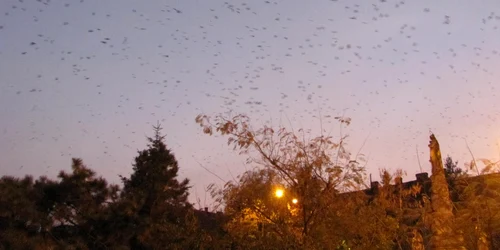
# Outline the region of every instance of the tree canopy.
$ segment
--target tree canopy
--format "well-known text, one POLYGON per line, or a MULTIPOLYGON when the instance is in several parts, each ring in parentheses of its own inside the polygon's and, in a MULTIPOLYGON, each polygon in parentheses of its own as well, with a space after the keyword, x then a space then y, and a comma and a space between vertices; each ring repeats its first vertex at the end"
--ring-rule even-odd
POLYGON ((139 151, 132 168, 133 172, 129 177, 122 177, 123 187, 116 185, 109 185, 105 179, 99 177, 78 158, 72 158, 72 171, 68 173, 64 171, 60 172, 57 180, 51 180, 43 176, 35 180, 30 176, 19 178, 5 176, 0 179, 0 245, 8 249, 46 249, 52 247, 59 249, 163 249, 166 245, 171 249, 199 248, 206 239, 200 236, 204 234, 199 226, 192 206, 188 201, 189 179, 178 180, 179 166, 172 152, 167 148, 159 124, 154 129, 154 136, 146 138, 149 143, 146 149, 139 151))
MULTIPOLYGON (((188 200, 190 185, 189 179, 179 179, 179 165, 172 151, 167 148, 160 124, 153 127, 153 136, 148 138, 146 148, 137 152, 130 176, 121 176, 122 186, 110 184, 78 158, 71 159, 71 172, 61 171, 56 179, 6 176, 0 177, 0 247, 7 249, 294 249, 426 249, 431 244, 439 244, 435 237, 440 225, 435 223, 438 200, 450 201, 446 219, 453 220, 453 230, 463 233, 463 244, 468 249, 498 249, 500 242, 500 206, 498 162, 476 159, 485 165, 483 175, 471 176, 448 156, 441 164, 440 151, 433 152, 431 146, 431 158, 442 174, 439 185, 436 184, 436 175, 403 183, 404 171, 380 170, 380 182, 366 183, 363 154, 352 155, 347 148, 347 136, 342 134, 336 137, 328 135, 310 136, 304 130, 290 131, 283 127, 252 128, 248 117, 241 115, 232 117, 199 115, 196 120, 205 134, 212 135, 216 133, 227 138, 229 144, 237 153, 246 155, 252 167, 220 188, 213 184, 210 190, 220 211, 196 210, 188 200)), ((348 126, 351 121, 344 117, 337 117, 340 127, 348 126)))

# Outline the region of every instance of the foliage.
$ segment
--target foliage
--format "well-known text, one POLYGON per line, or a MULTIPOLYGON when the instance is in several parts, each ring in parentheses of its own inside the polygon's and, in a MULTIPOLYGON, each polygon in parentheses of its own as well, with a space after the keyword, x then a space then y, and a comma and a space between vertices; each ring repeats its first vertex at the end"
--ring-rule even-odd
POLYGON ((161 249, 168 245, 170 249, 197 249, 207 245, 208 232, 201 230, 191 204, 187 201, 189 185, 188 179, 177 181, 178 164, 173 154, 168 150, 163 142, 164 137, 160 135, 160 129, 157 125, 154 138, 148 138, 150 145, 136 157, 132 175, 128 178, 122 177, 125 187, 121 190, 117 185, 110 185, 101 177, 97 177, 95 172, 84 165, 82 159, 72 159, 72 172, 68 173, 60 171, 57 181, 42 177, 35 181, 29 176, 22 179, 5 176, 0 179, 0 246, 9 249, 49 249, 161 249))
POLYGON ((459 208, 457 215, 458 220, 457 224, 464 233, 468 249, 479 249, 478 245, 486 245, 491 249, 496 249, 500 248, 500 173, 491 173, 462 180, 462 188, 460 191, 460 200, 456 203, 459 208))
POLYGON ((464 171, 462 168, 458 167, 458 161, 454 162, 452 158, 453 157, 447 156, 444 163, 445 177, 448 179, 455 179, 465 175, 467 175, 467 170, 464 171))
MULTIPOLYGON (((329 213, 329 207, 335 202, 334 198, 337 193, 358 190, 363 186, 364 170, 357 161, 362 160, 362 155, 358 155, 354 160, 345 148, 347 136, 341 136, 338 141, 334 141, 334 137, 322 135, 306 140, 306 133, 299 129, 300 137, 282 127, 276 129, 266 126, 255 131, 251 128, 249 118, 243 115, 238 115, 231 118, 216 116, 212 124, 210 117, 203 115, 199 115, 196 120, 206 134, 211 135, 215 132, 228 137, 228 144, 241 154, 248 154, 248 162, 253 163, 260 167, 255 171, 246 172, 238 183, 228 183, 222 192, 224 195, 219 200, 227 204, 227 210, 238 208, 237 211, 251 211, 264 218, 262 223, 271 224, 274 231, 273 237, 277 237, 285 244, 311 248, 316 244, 321 244, 316 234, 324 221, 325 216, 329 213), (270 196, 273 187, 280 187, 298 200, 295 216, 283 217, 288 207, 284 205, 278 208, 271 205, 277 202, 270 196), (272 216, 276 213, 281 214, 278 221, 272 216)), ((342 127, 350 124, 350 118, 336 117, 342 127)))
POLYGON ((17 246, 24 248, 32 249, 37 245, 49 244, 65 248, 70 245, 77 246, 81 249, 94 248, 103 243, 96 237, 95 224, 102 216, 108 202, 116 198, 118 187, 108 185, 104 179, 96 177, 94 172, 83 165, 81 159, 73 159, 72 173, 60 172, 58 181, 52 181, 43 176, 35 181, 29 175, 22 180, 10 177, 3 177, 0 191, 2 195, 2 206, 4 210, 1 215, 4 220, 9 221, 6 236, 2 241, 3 246, 17 246), (12 220, 16 221, 17 230, 12 231, 12 220), (9 232, 14 232, 18 236, 11 239, 9 232), (22 235, 30 237, 21 240, 22 235), (18 246, 23 242, 29 245, 18 246))
POLYGON ((420 185, 415 185, 408 188, 403 187, 398 181, 403 172, 398 170, 394 174, 384 169, 380 171, 380 177, 382 181, 382 185, 373 187, 362 192, 357 192, 347 193, 340 195, 337 206, 332 208, 332 213, 327 217, 331 226, 328 236, 345 240, 345 244, 352 249, 406 249, 414 239, 409 232, 413 232, 417 228, 425 228, 423 217, 425 206, 418 201, 417 196, 422 191, 420 185), (342 230, 335 230, 335 228, 342 228, 342 230))
MULTIPOLYGON (((31 176, 27 176, 21 179, 8 176, 3 176, 0 180, 0 238, 1 244, 4 248, 19 249, 24 249, 29 248, 34 249, 36 245, 42 241, 42 237, 32 237, 31 242, 29 239, 32 231, 28 231, 27 225, 35 225, 43 219, 43 214, 38 211, 35 206, 36 196, 35 184, 31 176)), ((32 230, 36 232, 39 229, 35 226, 32 230)))
POLYGON ((444 171, 450 194, 450 199, 454 202, 458 202, 460 199, 460 193, 464 188, 466 183, 462 180, 468 176, 468 170, 464 170, 458 166, 458 162, 454 162, 450 156, 447 156, 444 162, 444 171))
POLYGON ((293 209, 298 209, 291 201, 295 194, 285 191, 284 196, 280 198, 274 196, 275 190, 283 188, 280 183, 279 177, 273 170, 269 169, 255 170, 245 172, 239 179, 238 183, 229 182, 223 190, 220 190, 221 199, 225 201, 225 214, 231 219, 226 225, 227 230, 231 236, 238 244, 243 245, 249 248, 256 248, 261 249, 267 247, 275 249, 285 246, 292 246, 296 243, 295 240, 299 237, 301 232, 296 230, 294 226, 295 218, 296 214, 293 209))
MULTIPOLYGON (((308 140, 305 131, 290 132, 282 127, 275 129, 266 126, 257 130, 252 130, 248 117, 241 115, 227 119, 219 115, 214 119, 201 115, 196 120, 207 134, 217 133, 227 137, 229 145, 242 154, 255 166, 220 188, 211 187, 211 192, 225 213, 194 210, 187 199, 190 186, 188 179, 178 180, 179 167, 174 155, 165 145, 160 126, 154 127, 154 134, 145 150, 139 151, 132 167, 133 172, 127 177, 122 177, 123 188, 109 184, 77 158, 72 159, 71 172, 61 171, 55 180, 43 176, 36 179, 30 176, 19 178, 7 176, 0 177, 0 249, 165 249, 234 249, 409 249, 412 244, 429 242, 430 235, 429 224, 434 218, 428 193, 429 183, 402 183, 403 172, 399 170, 392 173, 384 169, 380 173, 381 185, 368 188, 364 183, 364 170, 360 163, 363 155, 352 156, 346 149, 346 136, 342 135, 336 140, 332 137, 321 135, 308 140), (277 189, 284 190, 281 198, 274 195, 277 189)), ((476 161, 484 164, 480 176, 471 176, 448 156, 443 166, 454 206, 455 229, 465 235, 466 249, 480 249, 481 244, 493 249, 500 249, 500 178, 498 162, 481 159, 473 160, 472 166, 477 167, 476 161)), ((350 119, 337 117, 341 128, 350 124, 350 119)))
POLYGON ((189 182, 186 178, 179 182, 177 178, 179 167, 174 155, 169 151, 163 141, 165 137, 161 135, 161 129, 159 125, 154 127, 155 134, 153 138, 148 138, 149 144, 147 149, 138 152, 139 154, 135 159, 132 175, 128 178, 122 177, 124 185, 122 195, 123 203, 121 207, 125 213, 123 216, 129 219, 128 231, 132 232, 129 239, 130 245, 133 249, 156 249, 167 244, 173 248, 177 247, 182 248, 183 244, 187 242, 188 237, 194 229, 195 220, 193 215, 188 212, 193 208, 187 200, 188 196, 189 182))

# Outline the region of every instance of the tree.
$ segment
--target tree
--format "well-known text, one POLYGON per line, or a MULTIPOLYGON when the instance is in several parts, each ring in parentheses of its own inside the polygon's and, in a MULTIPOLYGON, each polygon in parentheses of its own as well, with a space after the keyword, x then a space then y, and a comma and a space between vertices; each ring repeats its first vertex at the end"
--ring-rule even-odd
POLYGON ((467 174, 467 170, 464 171, 464 170, 459 167, 458 166, 458 161, 454 162, 452 158, 453 157, 447 156, 444 162, 444 169, 445 177, 448 179, 454 179, 458 178, 467 174))
POLYGON ((475 177, 469 178, 467 185, 461 193, 460 209, 457 214, 458 220, 457 224, 464 233, 467 245, 467 249, 497 249, 500 247, 500 195, 500 175, 484 175, 475 177), (482 248, 479 246, 489 246, 486 248, 482 248))
POLYGON ((122 196, 122 202, 118 207, 124 214, 122 219, 126 218, 132 223, 132 228, 125 223, 121 224, 130 231, 129 242, 131 249, 157 249, 168 245, 172 248, 181 248, 188 243, 192 234, 196 223, 192 211, 192 206, 188 201, 189 180, 185 179, 181 181, 177 180, 179 167, 174 155, 166 148, 159 124, 153 128, 155 133, 153 138, 148 138, 149 144, 147 149, 138 152, 139 154, 135 159, 132 175, 128 178, 122 177, 124 185, 122 196))
POLYGON ((450 156, 447 156, 444 162, 444 172, 446 180, 448 184, 450 195, 452 202, 456 203, 460 201, 460 195, 461 191, 465 188, 466 182, 464 178, 468 176, 467 174, 467 170, 464 171, 462 168, 458 167, 458 161, 454 162, 450 156))
POLYGON ((380 236, 379 237, 386 240, 390 239, 392 244, 392 249, 423 249, 424 247, 422 235, 421 231, 425 231, 426 226, 424 222, 424 216, 426 209, 424 200, 426 199, 422 196, 422 185, 419 183, 406 187, 402 180, 403 170, 398 170, 391 174, 387 169, 382 169, 380 175, 382 182, 382 186, 378 188, 369 207, 377 212, 378 209, 386 212, 378 213, 377 220, 384 223, 379 223, 380 236))
POLYGON ((40 204, 49 209, 49 214, 55 223, 62 226, 59 230, 63 231, 74 230, 75 234, 64 236, 55 236, 58 241, 67 243, 76 242, 80 242, 85 245, 90 249, 105 248, 105 242, 101 230, 106 222, 109 204, 117 200, 119 188, 115 185, 108 185, 107 181, 101 177, 97 177, 95 172, 84 165, 82 160, 78 158, 72 158, 72 172, 68 173, 61 171, 57 177, 61 180, 54 185, 46 185, 44 189, 44 196, 40 204))
MULTIPOLYGON (((36 180, 29 176, 22 178, 5 176, 0 179, 0 248, 13 249, 163 249, 167 246, 171 249, 213 249, 227 242, 213 238, 224 234, 215 226, 203 231, 197 220, 200 214, 195 212, 188 200, 189 180, 178 180, 178 164, 174 156, 163 142, 164 138, 160 133, 161 126, 154 126, 155 132, 154 138, 148 138, 149 144, 147 149, 138 152, 133 168, 133 172, 129 178, 122 177, 124 186, 121 191, 117 185, 109 185, 104 178, 98 177, 94 171, 84 165, 82 160, 77 158, 72 159, 72 172, 61 171, 55 181, 43 176, 36 180)), ((222 220, 217 213, 217 218, 200 216, 206 220, 222 220)))
MULTIPOLYGON (((500 165, 498 161, 496 162, 485 159, 476 159, 484 165, 480 175, 467 178, 463 178, 458 181, 460 199, 457 203, 458 210, 457 214, 459 227, 464 233, 467 246, 467 249, 475 249, 479 250, 488 249, 500 249, 500 243, 500 175, 498 171, 500 165)), ((469 166, 477 166, 474 160, 469 166)))
MULTIPOLYGON (((289 228, 284 235, 278 234, 281 240, 285 242, 290 238, 296 239, 296 247, 312 248, 338 245, 342 242, 321 242, 328 237, 321 237, 321 229, 327 227, 322 223, 338 193, 353 190, 359 190, 363 183, 364 172, 358 161, 362 158, 361 154, 353 159, 345 148, 346 136, 341 135, 339 141, 334 142, 333 137, 321 135, 309 140, 305 139, 306 133, 299 129, 300 137, 282 127, 275 130, 267 125, 258 130, 251 129, 249 117, 242 115, 238 115, 227 119, 220 115, 215 117, 213 124, 211 118, 205 115, 199 115, 195 120, 209 136, 215 132, 228 137, 228 144, 233 146, 239 153, 249 155, 248 162, 257 164, 264 170, 269 170, 274 176, 273 184, 281 186, 285 191, 295 196, 298 201, 297 206, 297 216, 285 227, 278 222, 272 223, 279 228, 289 228), (296 230, 300 233, 295 235, 296 230)), ((244 186, 245 182, 240 180, 240 184, 226 185, 225 194, 244 186)), ((350 118, 337 117, 341 127, 350 124, 350 118)), ((255 203, 245 207, 258 213, 255 203)), ((270 204, 264 204, 267 208, 270 204)), ((230 199, 225 202, 232 202, 230 199)))
POLYGON ((97 249, 103 244, 99 236, 98 230, 108 205, 117 196, 118 186, 109 186, 104 179, 95 176, 95 172, 84 166, 81 159, 73 158, 72 163, 72 173, 61 171, 56 182, 43 176, 35 181, 29 175, 22 179, 10 177, 3 177, 0 185, 1 199, 0 204, 4 211, 1 212, 1 217, 10 221, 2 234, 8 237, 0 239, 6 248, 36 249, 35 246, 49 248, 49 246, 70 249, 74 248, 83 249, 97 249), (17 235, 14 241, 8 236, 11 232, 17 235))
POLYGON ((432 216, 431 227, 432 235, 430 244, 433 249, 465 249, 463 239, 463 235, 459 232, 454 232, 454 225, 453 223, 455 219, 453 212, 448 185, 446 181, 445 173, 439 144, 434 134, 431 134, 429 143, 430 155, 430 160, 432 167, 432 174, 431 178, 432 182, 431 203, 433 211, 432 216))
POLYGON ((34 186, 34 180, 30 175, 23 178, 17 178, 9 176, 3 176, 0 180, 0 248, 5 249, 34 249, 38 245, 43 245, 43 238, 35 233, 39 231, 35 224, 40 222, 43 217, 36 208, 36 194, 34 186), (35 227, 30 227, 32 225, 35 227))
POLYGON ((297 243, 296 240, 301 235, 301 231, 297 230, 296 221, 296 205, 292 201, 295 195, 286 189, 280 198, 275 196, 276 190, 282 190, 281 182, 276 172, 271 169, 255 169, 247 171, 238 177, 238 181, 228 182, 223 190, 213 190, 218 192, 216 196, 220 201, 224 203, 225 215, 230 219, 225 226, 231 238, 239 245, 252 249, 280 249, 289 248, 297 243))

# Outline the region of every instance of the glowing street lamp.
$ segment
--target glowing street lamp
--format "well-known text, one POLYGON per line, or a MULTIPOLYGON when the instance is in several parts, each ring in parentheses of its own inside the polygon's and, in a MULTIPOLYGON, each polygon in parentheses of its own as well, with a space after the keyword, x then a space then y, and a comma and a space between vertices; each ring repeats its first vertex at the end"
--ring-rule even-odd
POLYGON ((284 190, 282 189, 278 189, 275 191, 275 195, 278 199, 279 198, 283 197, 284 193, 284 190))

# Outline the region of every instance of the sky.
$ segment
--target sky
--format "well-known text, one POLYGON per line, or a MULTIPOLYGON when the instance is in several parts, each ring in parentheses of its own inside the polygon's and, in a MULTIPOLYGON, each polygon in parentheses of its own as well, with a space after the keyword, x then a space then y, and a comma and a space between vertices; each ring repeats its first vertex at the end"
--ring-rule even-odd
POLYGON ((204 206, 211 200, 206 190, 209 184, 221 185, 254 166, 245 164, 245 158, 227 146, 227 138, 205 135, 194 120, 199 113, 214 115, 227 112, 248 115, 256 128, 269 124, 295 129, 303 128, 318 136, 322 128, 338 139, 341 133, 349 135, 347 148, 354 153, 359 151, 367 156, 366 169, 376 180, 380 168, 403 169, 407 175, 402 179, 413 180, 416 173, 430 170, 427 144, 431 131, 438 138, 443 154, 452 156, 461 166, 472 159, 468 146, 475 158, 500 160, 500 89, 498 69, 500 65, 500 2, 493 0, 394 1, 386 0, 237 1, 199 0, 160 1, 118 0, 1 0, 0 5, 0 175, 29 175, 55 177, 60 170, 71 171, 71 157, 80 157, 87 165, 112 183, 119 183, 119 175, 129 175, 138 150, 145 149, 154 124, 160 122, 166 135, 166 143, 179 161, 180 176, 191 180, 190 200, 204 206), (341 131, 334 116, 346 116, 352 119, 351 125, 341 131))

